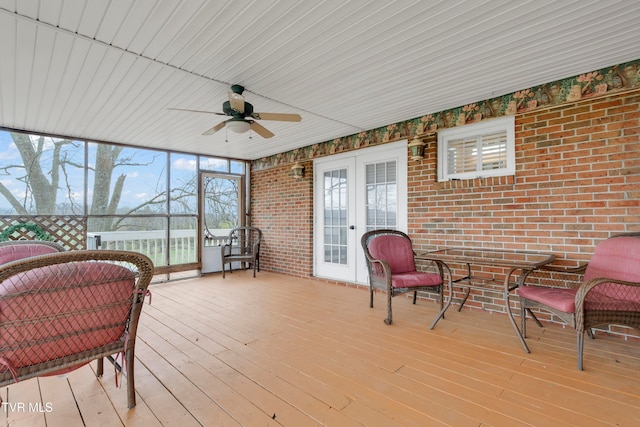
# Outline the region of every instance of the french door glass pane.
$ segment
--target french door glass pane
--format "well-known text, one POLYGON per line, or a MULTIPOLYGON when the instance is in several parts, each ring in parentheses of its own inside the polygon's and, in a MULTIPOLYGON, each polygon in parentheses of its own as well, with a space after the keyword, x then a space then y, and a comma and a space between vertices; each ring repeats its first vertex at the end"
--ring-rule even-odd
POLYGON ((324 201, 324 234, 325 238, 324 243, 324 254, 325 262, 337 264, 347 264, 347 169, 337 169, 339 170, 328 171, 324 173, 324 192, 325 196, 324 201))
POLYGON ((365 173, 367 197, 366 198, 366 222, 367 230, 379 229, 386 228, 395 229, 397 225, 397 181, 396 162, 394 161, 367 164, 365 173))

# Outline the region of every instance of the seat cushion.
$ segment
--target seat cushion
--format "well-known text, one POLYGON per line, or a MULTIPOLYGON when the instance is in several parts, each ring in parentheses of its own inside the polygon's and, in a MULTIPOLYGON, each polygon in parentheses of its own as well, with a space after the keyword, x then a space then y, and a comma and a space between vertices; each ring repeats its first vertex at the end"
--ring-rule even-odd
POLYGON ((392 274, 392 286, 396 288, 428 287, 437 286, 442 285, 442 277, 438 274, 414 271, 409 273, 392 274))
POLYGON ((389 265, 392 274, 397 274, 409 272, 413 272, 416 270, 413 251, 410 241, 406 238, 399 235, 381 235, 372 239, 369 243, 369 252, 373 258, 386 261, 389 265))
POLYGON ((540 303, 555 309, 567 313, 575 313, 575 296, 578 288, 560 288, 533 286, 524 286, 517 289, 517 294, 521 297, 540 303))

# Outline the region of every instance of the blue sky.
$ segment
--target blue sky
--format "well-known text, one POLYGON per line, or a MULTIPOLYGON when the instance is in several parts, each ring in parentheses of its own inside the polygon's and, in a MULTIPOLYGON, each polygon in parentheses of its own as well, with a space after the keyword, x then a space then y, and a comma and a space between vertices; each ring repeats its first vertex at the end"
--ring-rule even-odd
MULTIPOLYGON (((137 206, 142 202, 151 198, 159 192, 164 192, 166 187, 166 153, 135 148, 125 147, 120 157, 130 157, 136 165, 125 165, 117 167, 111 181, 113 186, 118 175, 126 175, 125 185, 120 206, 137 206)), ((82 204, 84 196, 84 169, 77 167, 70 166, 66 168, 71 192, 67 192, 67 184, 61 179, 60 188, 57 193, 57 203, 65 202, 70 197, 78 204, 82 204)), ((196 172, 196 156, 171 153, 172 184, 176 184, 191 179, 196 172)), ((10 134, 4 131, 0 131, 0 167, 11 165, 22 165, 22 160, 10 134)), ((10 177, 3 173, 0 177, 0 181, 16 198, 23 199, 25 192, 25 184, 16 178, 24 174, 24 170, 12 169, 10 177)), ((67 157, 76 164, 84 164, 84 153, 80 142, 79 148, 70 148, 66 150, 67 157)), ((9 212, 11 208, 5 197, 0 194, 0 212, 9 212)), ((89 144, 89 164, 95 161, 95 144, 89 144)), ((89 177, 89 190, 88 199, 90 203, 93 183, 93 174, 90 170, 89 177)), ((46 164, 45 173, 50 173, 50 165, 47 158, 43 157, 41 164, 46 164)), ((53 138, 45 137, 45 146, 53 147, 53 138)))

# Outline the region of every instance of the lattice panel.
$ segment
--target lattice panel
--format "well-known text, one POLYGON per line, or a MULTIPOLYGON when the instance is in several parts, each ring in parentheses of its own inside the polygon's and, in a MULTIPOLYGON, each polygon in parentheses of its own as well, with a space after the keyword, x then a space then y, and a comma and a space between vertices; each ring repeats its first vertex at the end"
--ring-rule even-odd
MULTIPOLYGON (((85 217, 79 216, 5 216, 0 218, 0 232, 16 224, 35 224, 42 228, 48 234, 53 237, 55 241, 63 246, 68 250, 81 250, 86 249, 87 231, 87 222, 85 217)), ((35 238, 35 234, 33 231, 18 228, 9 236, 10 240, 17 240, 24 239, 31 240, 35 238)))

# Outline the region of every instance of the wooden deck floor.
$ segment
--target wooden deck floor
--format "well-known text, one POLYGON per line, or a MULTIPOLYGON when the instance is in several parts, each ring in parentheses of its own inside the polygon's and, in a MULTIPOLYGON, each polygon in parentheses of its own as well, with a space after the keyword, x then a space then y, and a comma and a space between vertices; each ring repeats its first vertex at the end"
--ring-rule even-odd
POLYGON ((98 381, 93 375, 95 362, 63 377, 41 378, 2 388, 2 424, 14 426, 249 426, 520 426, 640 426, 640 343, 604 337, 586 343, 585 372, 576 369, 574 332, 553 326, 541 329, 531 323, 529 343, 533 353, 525 355, 505 316, 476 310, 450 311, 432 332, 428 328, 438 305, 421 300, 413 307, 408 298, 398 297, 394 300, 394 325, 384 325, 384 295, 376 295, 376 308, 369 309, 367 291, 262 272, 254 280, 248 272, 235 272, 223 280, 219 275, 152 286, 152 305, 146 305, 139 329, 136 370, 137 407, 127 411, 126 388, 116 389, 113 370, 105 365, 106 375, 98 381))

